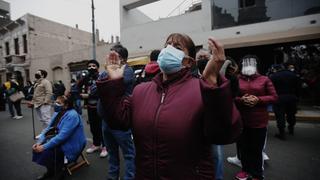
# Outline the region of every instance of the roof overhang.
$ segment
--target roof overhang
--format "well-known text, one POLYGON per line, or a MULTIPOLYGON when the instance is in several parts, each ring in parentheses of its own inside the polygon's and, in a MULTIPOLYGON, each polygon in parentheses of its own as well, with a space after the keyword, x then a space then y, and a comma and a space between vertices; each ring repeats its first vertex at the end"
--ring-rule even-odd
POLYGON ((220 39, 226 49, 235 48, 254 46, 273 44, 284 43, 299 41, 309 40, 314 39, 319 39, 320 37, 320 27, 306 27, 308 28, 295 29, 291 29, 287 31, 275 32, 262 34, 258 34, 249 36, 245 36, 237 38, 220 39))

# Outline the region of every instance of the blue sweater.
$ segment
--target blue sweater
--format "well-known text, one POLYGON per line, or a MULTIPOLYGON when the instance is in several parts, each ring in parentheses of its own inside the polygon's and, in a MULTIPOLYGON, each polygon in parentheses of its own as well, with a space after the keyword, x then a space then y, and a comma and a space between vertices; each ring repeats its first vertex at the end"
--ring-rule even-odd
POLYGON ((53 124, 54 120, 58 113, 54 113, 54 114, 48 127, 42 132, 38 141, 38 143, 43 143, 44 141, 44 148, 45 150, 54 148, 60 146, 65 155, 69 162, 70 161, 75 161, 82 151, 86 144, 86 138, 84 132, 82 121, 80 115, 73 109, 66 111, 61 120, 58 124, 57 126, 58 130, 58 134, 47 142, 45 142, 45 138, 45 134, 53 124))

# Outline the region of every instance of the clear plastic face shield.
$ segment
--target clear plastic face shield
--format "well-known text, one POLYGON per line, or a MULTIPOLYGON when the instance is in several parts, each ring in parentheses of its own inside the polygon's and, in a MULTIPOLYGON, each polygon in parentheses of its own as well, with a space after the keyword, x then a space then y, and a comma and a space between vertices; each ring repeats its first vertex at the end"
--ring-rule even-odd
POLYGON ((245 58, 244 60, 243 58, 242 64, 242 68, 241 73, 244 75, 250 76, 253 75, 257 73, 257 62, 255 58, 245 58))

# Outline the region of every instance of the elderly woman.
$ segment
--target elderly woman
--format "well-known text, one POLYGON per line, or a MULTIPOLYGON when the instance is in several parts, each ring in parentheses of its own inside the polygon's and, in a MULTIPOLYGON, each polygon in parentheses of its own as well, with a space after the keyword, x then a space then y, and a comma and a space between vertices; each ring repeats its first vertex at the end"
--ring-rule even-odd
POLYGON ((57 174, 61 175, 62 169, 64 162, 64 156, 70 163, 76 160, 82 151, 86 144, 86 140, 84 132, 81 118, 77 112, 73 109, 72 100, 68 99, 64 96, 59 96, 55 103, 55 112, 49 125, 40 135, 38 142, 32 146, 33 152, 33 162, 46 167, 48 171, 43 175, 38 177, 37 179, 45 179, 53 176, 57 174), (55 170, 60 171, 55 173, 55 170))
POLYGON ((97 82, 98 91, 106 113, 108 124, 115 129, 127 129, 132 128, 136 150, 136 170, 135 179, 214 179, 214 168, 211 150, 211 143, 223 144, 232 142, 230 129, 234 108, 228 80, 219 75, 219 68, 225 59, 224 49, 220 43, 212 38, 209 38, 209 49, 216 55, 211 57, 203 73, 202 79, 193 77, 189 69, 194 63, 196 52, 195 45, 189 36, 183 34, 173 33, 167 38, 164 49, 159 53, 158 62, 161 73, 154 77, 151 82, 142 83, 135 87, 132 96, 126 96, 123 75, 124 68, 119 61, 119 55, 115 52, 111 52, 107 59, 106 69, 108 73, 108 77, 97 82))

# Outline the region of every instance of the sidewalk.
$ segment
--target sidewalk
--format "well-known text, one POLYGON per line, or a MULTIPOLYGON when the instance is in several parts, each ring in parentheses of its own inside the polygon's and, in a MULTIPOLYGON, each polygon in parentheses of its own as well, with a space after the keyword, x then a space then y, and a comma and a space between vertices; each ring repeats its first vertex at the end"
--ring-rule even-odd
MULTIPOLYGON (((320 123, 320 109, 318 108, 313 107, 309 106, 299 106, 298 109, 298 113, 297 111, 296 117, 297 121, 305 122, 309 122, 320 123)), ((269 114, 270 120, 275 120, 275 117, 274 113, 270 112, 269 114)))

